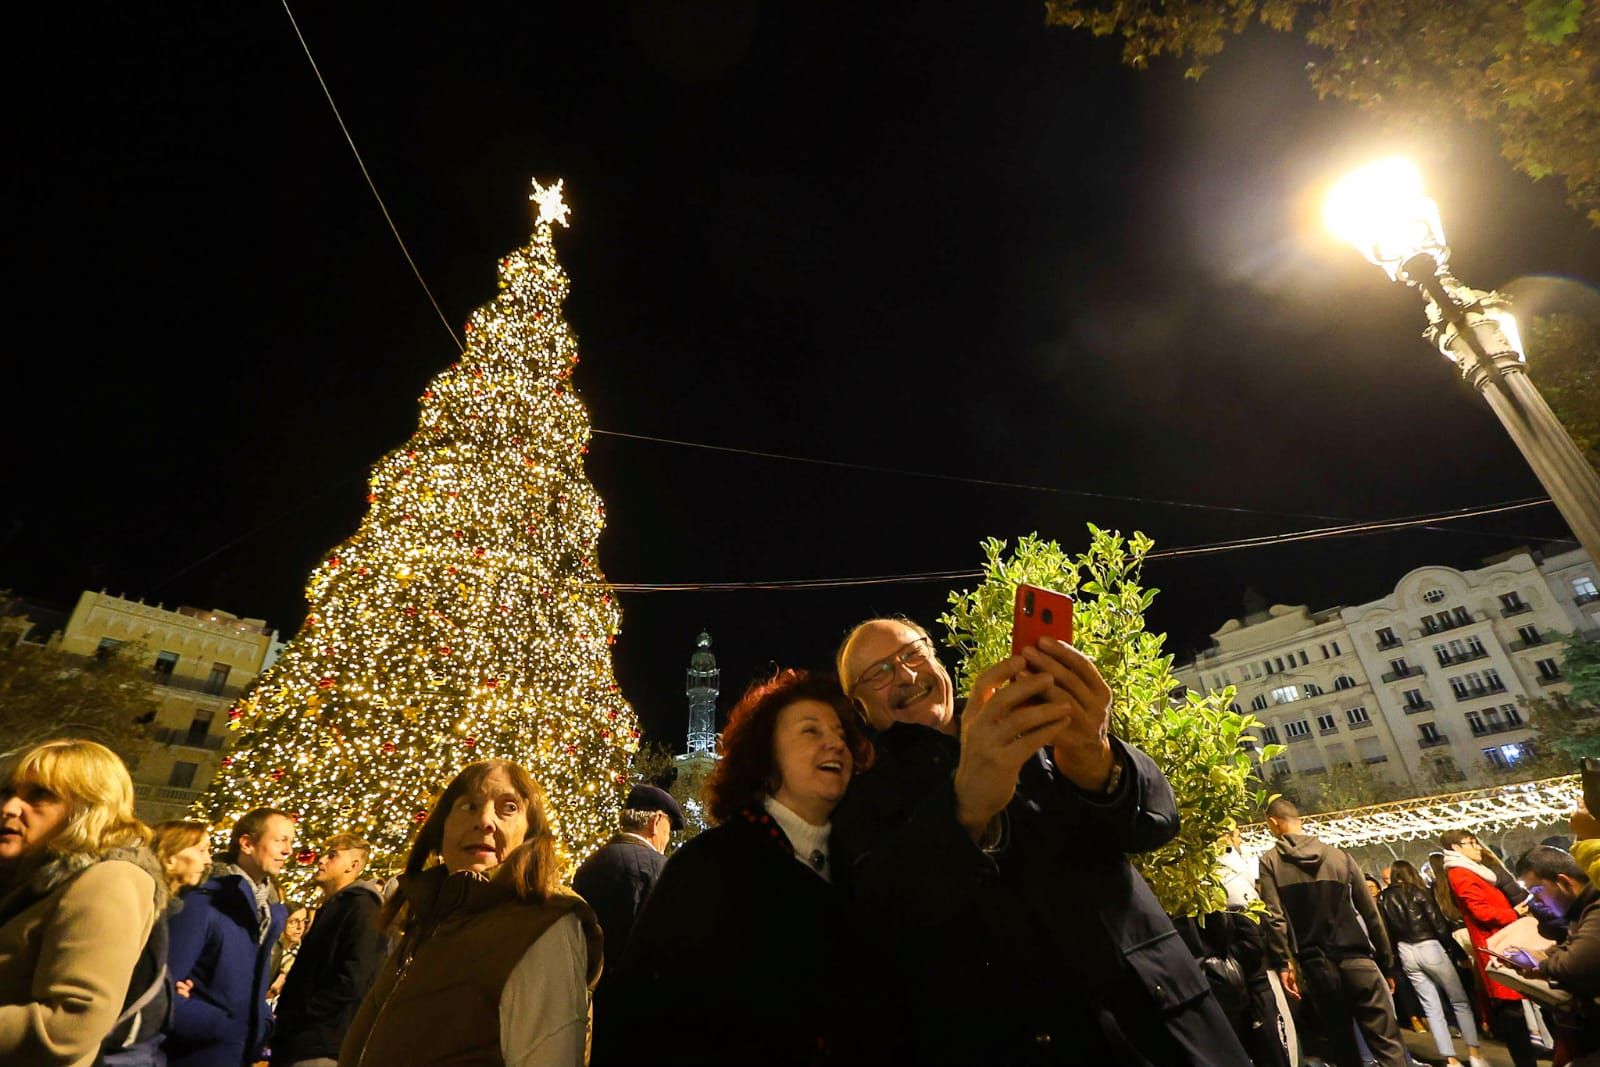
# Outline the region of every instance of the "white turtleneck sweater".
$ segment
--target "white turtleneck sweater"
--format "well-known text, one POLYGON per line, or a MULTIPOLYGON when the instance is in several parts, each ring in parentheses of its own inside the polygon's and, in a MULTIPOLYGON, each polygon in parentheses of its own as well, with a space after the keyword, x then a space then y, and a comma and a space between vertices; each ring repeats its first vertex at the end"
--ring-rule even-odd
POLYGON ((831 822, 816 827, 770 795, 763 799, 765 809, 784 832, 794 849, 795 859, 827 881, 831 882, 831 872, 829 864, 829 838, 831 834, 831 822))

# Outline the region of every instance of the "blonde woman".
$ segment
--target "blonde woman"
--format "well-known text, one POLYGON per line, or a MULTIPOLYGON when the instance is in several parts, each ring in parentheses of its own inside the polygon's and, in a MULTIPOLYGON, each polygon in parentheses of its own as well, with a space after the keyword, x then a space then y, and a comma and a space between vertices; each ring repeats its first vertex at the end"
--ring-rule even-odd
POLYGON ((99 1062, 103 1049, 115 1056, 100 1062, 160 1064, 159 1029, 167 1005, 161 922, 167 899, 166 881, 147 844, 150 832, 133 814, 133 786, 123 762, 106 747, 86 739, 46 741, 0 763, 0 1064, 89 1065, 99 1062))
POLYGON ((164 870, 169 893, 176 897, 182 890, 199 885, 205 880, 212 861, 209 836, 210 830, 203 822, 174 820, 160 823, 152 827, 152 849, 164 870))

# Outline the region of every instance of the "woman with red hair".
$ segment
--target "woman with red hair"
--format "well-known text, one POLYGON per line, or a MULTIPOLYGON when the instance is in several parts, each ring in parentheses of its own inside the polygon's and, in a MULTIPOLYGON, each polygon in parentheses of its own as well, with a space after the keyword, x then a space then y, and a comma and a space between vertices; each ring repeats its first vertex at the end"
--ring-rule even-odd
POLYGON ((856 1022, 867 1013, 861 998, 863 964, 872 957, 833 878, 829 852, 830 818, 856 772, 870 762, 871 752, 836 681, 824 675, 787 669, 750 688, 736 705, 720 741, 720 759, 705 786, 710 815, 717 825, 687 843, 670 858, 634 929, 622 965, 624 1017, 597 1021, 595 1025, 626 1027, 618 1039, 626 1062, 733 1064, 794 1064, 860 1062, 866 1058, 856 1022), (718 1015, 711 1025, 695 1026, 692 1036, 666 1037, 710 1009, 718 1015))

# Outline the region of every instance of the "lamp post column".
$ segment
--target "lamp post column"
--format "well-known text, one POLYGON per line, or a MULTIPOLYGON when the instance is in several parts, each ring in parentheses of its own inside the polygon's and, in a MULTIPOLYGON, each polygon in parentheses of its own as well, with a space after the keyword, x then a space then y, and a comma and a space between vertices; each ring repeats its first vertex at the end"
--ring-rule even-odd
POLYGON ((1435 265, 1433 270, 1406 271, 1427 294, 1430 325, 1425 334, 1477 390, 1492 409, 1589 557, 1600 563, 1600 477, 1579 450, 1526 373, 1524 359, 1491 312, 1505 304, 1504 298, 1465 287, 1435 265))

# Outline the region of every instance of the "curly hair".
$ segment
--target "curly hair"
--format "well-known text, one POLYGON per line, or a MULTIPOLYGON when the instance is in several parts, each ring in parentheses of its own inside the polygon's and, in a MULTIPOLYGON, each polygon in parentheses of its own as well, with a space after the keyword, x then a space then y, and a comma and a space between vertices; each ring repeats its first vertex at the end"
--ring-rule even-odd
POLYGON ((45 846, 56 854, 104 855, 110 848, 146 846, 151 832, 134 814, 134 787, 124 762, 110 749, 94 741, 82 739, 58 739, 42 742, 0 764, 0 794, 9 794, 22 784, 33 783, 48 789, 67 804, 67 823, 45 846))
POLYGON ((834 709, 842 726, 856 774, 872 765, 873 747, 862 731, 838 682, 824 674, 800 670, 779 670, 772 678, 751 684, 733 709, 719 743, 720 759, 704 784, 704 797, 712 819, 718 823, 726 822, 745 808, 759 805, 761 798, 773 791, 773 780, 777 772, 774 741, 777 718, 783 709, 802 700, 815 700, 834 709))

